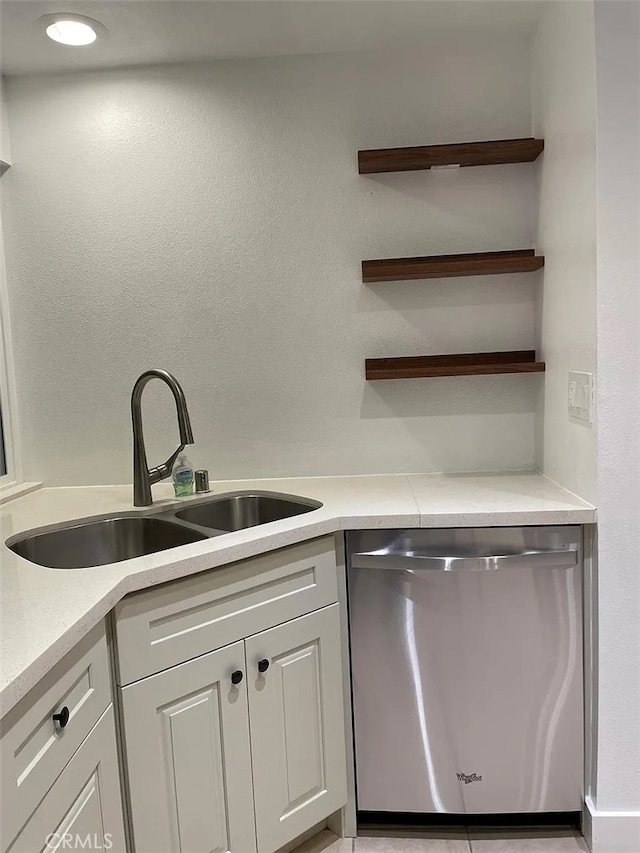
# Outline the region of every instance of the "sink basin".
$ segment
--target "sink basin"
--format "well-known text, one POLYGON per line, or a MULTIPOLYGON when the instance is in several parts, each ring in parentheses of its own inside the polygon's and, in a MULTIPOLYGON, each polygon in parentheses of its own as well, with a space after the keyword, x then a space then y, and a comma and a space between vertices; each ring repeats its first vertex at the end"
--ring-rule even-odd
POLYGON ((129 516, 107 518, 71 525, 54 530, 25 536, 7 545, 19 556, 45 567, 60 569, 75 569, 102 565, 121 561, 199 541, 208 538, 204 534, 169 521, 152 517, 129 516))
POLYGON ((173 509, 161 513, 146 515, 124 514, 68 523, 48 530, 27 532, 5 543, 12 551, 25 559, 42 566, 57 569, 75 569, 93 567, 113 563, 170 549, 233 531, 287 518, 309 512, 322 506, 320 502, 289 495, 269 492, 238 492, 200 501, 179 510, 173 509))
POLYGON ((291 517, 309 512, 322 506, 320 502, 289 496, 281 496, 276 494, 241 493, 218 498, 213 498, 209 501, 195 505, 175 513, 178 519, 206 528, 227 532, 235 531, 291 517))

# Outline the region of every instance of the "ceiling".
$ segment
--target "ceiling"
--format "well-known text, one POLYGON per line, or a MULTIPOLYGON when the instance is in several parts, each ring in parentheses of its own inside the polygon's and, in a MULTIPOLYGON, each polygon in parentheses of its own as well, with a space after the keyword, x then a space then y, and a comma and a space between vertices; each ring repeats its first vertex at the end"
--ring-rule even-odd
POLYGON ((398 49, 466 35, 475 39, 517 34, 526 35, 533 31, 544 4, 535 0, 347 0, 123 0, 0 0, 0 68, 3 74, 25 74, 162 63, 203 61, 227 58, 313 54, 386 48, 398 49), (33 23, 42 15, 62 11, 86 15, 99 21, 108 29, 108 36, 91 46, 78 48, 62 46, 44 37, 43 27, 33 23))

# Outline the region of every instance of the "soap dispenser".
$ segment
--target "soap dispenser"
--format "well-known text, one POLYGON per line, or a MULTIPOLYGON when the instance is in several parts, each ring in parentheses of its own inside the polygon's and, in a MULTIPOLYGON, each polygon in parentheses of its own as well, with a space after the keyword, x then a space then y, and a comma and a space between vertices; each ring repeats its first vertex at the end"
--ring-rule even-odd
POLYGON ((192 495, 194 490, 194 472, 193 467, 183 452, 178 457, 174 466, 172 474, 175 496, 182 497, 192 495))

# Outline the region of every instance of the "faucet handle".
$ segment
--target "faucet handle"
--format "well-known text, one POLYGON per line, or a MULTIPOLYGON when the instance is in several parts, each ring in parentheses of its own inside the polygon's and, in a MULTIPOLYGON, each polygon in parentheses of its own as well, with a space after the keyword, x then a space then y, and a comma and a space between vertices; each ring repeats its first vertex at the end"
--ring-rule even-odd
POLYGON ((154 484, 169 477, 172 473, 173 467, 178 457, 185 447, 182 443, 173 454, 162 464, 150 469, 148 473, 150 484, 154 484))

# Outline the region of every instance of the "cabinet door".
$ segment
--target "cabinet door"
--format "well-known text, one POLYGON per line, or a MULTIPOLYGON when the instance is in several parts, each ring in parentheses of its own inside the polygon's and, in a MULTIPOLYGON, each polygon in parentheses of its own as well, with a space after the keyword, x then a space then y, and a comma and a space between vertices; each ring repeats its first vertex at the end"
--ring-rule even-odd
POLYGON ((244 649, 242 641, 231 645, 127 686, 121 690, 133 834, 136 853, 253 853, 255 842, 244 649), (238 684, 232 684, 231 675, 238 670, 244 677, 238 684))
POLYGON ((115 734, 113 708, 109 706, 67 765, 6 853, 50 853, 66 851, 111 851, 115 853, 126 853, 115 734))
POLYGON ((335 604, 256 635, 246 640, 256 825, 259 853, 272 853, 344 805, 347 800, 339 605, 335 604), (260 661, 269 663, 268 669, 261 673, 258 667, 260 661))

